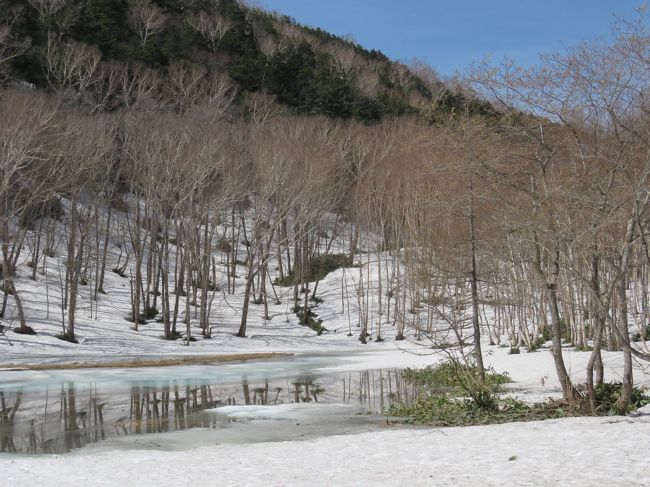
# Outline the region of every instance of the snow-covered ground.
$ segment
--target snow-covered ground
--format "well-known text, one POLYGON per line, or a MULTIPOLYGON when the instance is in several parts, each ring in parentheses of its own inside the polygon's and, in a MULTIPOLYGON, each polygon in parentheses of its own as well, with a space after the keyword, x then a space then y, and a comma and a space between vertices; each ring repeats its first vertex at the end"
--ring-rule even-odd
MULTIPOLYGON (((263 305, 251 302, 248 317, 247 338, 234 337, 240 326, 246 270, 242 264, 238 267, 234 293, 227 294, 225 258, 216 251, 218 284, 221 289, 213 298, 210 315, 212 339, 203 339, 198 328, 198 309, 191 304, 189 309, 192 325, 192 334, 197 340, 188 347, 183 340, 162 340, 163 324, 152 320, 135 331, 132 322, 125 320, 130 310, 130 276, 123 277, 110 270, 124 259, 114 235, 110 241, 104 287, 106 293, 94 296, 92 270, 87 285, 80 285, 75 330, 78 345, 57 339, 66 323, 66 310, 61 307, 61 283, 65 275, 65 247, 63 237, 59 237, 54 256, 43 256, 35 280, 32 280, 32 269, 28 266, 29 252, 25 251, 18 263, 15 282, 23 303, 27 322, 38 334, 34 336, 14 334, 10 329, 18 326, 17 312, 11 296, 5 318, 0 323, 9 330, 0 335, 0 366, 15 366, 37 363, 91 362, 139 358, 166 357, 182 355, 209 355, 263 352, 324 352, 336 350, 384 350, 394 348, 395 327, 384 322, 381 334, 387 342, 374 343, 379 317, 374 305, 377 300, 376 292, 371 292, 369 314, 371 338, 366 346, 358 342, 359 305, 357 296, 360 268, 340 269, 330 274, 318 284, 317 296, 323 301, 312 308, 328 331, 321 336, 307 327, 300 325, 298 317, 290 310, 293 306, 293 287, 271 286, 270 282, 277 273, 272 264, 269 271, 272 275, 267 284, 269 307, 267 320, 263 305)), ((370 289, 376 290, 378 278, 376 255, 361 254, 356 258, 366 266, 370 261, 370 274, 363 267, 364 279, 371 277, 370 289)), ((180 303, 177 330, 185 335, 185 298, 180 303)), ((339 237, 334 250, 344 252, 345 238, 339 237)), ((240 244, 239 258, 245 258, 246 247, 240 244)))
POLYGON ((633 418, 576 418, 539 422, 421 430, 389 430, 364 434, 325 437, 311 440, 239 445, 217 445, 182 451, 166 452, 147 449, 128 451, 79 452, 64 456, 30 457, 0 457, 1 485, 17 487, 60 485, 109 486, 159 486, 163 485, 222 486, 260 485, 279 486, 327 486, 348 485, 369 486, 426 485, 483 486, 524 485, 639 486, 650 485, 650 472, 647 466, 647 451, 650 444, 650 414, 633 418))

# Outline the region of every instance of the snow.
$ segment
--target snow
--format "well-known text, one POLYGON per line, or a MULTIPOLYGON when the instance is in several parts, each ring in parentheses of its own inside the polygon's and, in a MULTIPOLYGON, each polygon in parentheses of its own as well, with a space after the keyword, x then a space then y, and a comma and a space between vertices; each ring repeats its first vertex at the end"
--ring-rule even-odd
POLYGON ((64 456, 26 457, 0 456, 4 485, 33 487, 37 485, 133 486, 188 485, 198 486, 231 485, 307 486, 312 485, 342 486, 391 485, 484 486, 488 485, 639 486, 650 485, 646 454, 650 441, 650 416, 645 415, 635 418, 578 418, 526 423, 416 430, 390 430, 354 435, 333 436, 301 441, 236 445, 216 445, 183 451, 158 451, 153 447, 132 451, 79 452, 64 456))
POLYGON ((296 403, 282 404, 276 406, 258 405, 227 406, 206 410, 206 411, 232 419, 253 420, 272 420, 295 421, 313 417, 314 414, 322 415, 327 414, 335 415, 345 412, 353 411, 355 407, 345 404, 296 403))
MULTIPOLYGON (((210 321, 213 331, 212 339, 201 339, 195 307, 190 306, 193 336, 199 339, 188 347, 183 340, 172 341, 162 340, 163 325, 154 321, 139 326, 139 331, 132 330, 133 324, 125 319, 130 308, 130 279, 113 273, 110 269, 118 262, 119 250, 115 245, 110 246, 104 287, 107 294, 99 294, 97 301, 91 300, 93 282, 80 286, 75 331, 79 345, 56 339, 62 331, 62 317, 65 312, 60 305, 60 282, 65 269, 65 250, 61 244, 56 257, 45 257, 45 273, 40 265, 36 281, 31 280, 32 269, 27 266, 29 257, 26 251, 17 268, 16 286, 22 298, 28 325, 38 331, 36 336, 19 335, 10 331, 0 338, 0 366, 13 367, 33 363, 49 363, 90 362, 187 355, 210 355, 264 352, 303 352, 360 351, 366 349, 381 350, 394 349, 395 327, 385 324, 382 333, 387 341, 362 345, 358 340, 359 307, 356 298, 359 274, 358 269, 338 269, 319 283, 317 295, 324 301, 314 307, 328 331, 320 336, 307 327, 300 325, 297 316, 290 311, 293 304, 293 287, 275 287, 279 304, 275 302, 275 294, 269 289, 269 320, 264 318, 264 306, 251 303, 246 338, 234 337, 239 327, 243 303, 244 267, 239 267, 235 294, 228 294, 223 290, 216 294, 211 308, 210 321), (349 295, 343 305, 342 286, 349 295)), ((0 320, 1 325, 17 327, 16 312, 10 296, 8 319, 0 320)), ((177 329, 184 334, 185 299, 182 299, 177 329)), ((225 265, 220 264, 218 275, 220 288, 226 289, 225 265)), ((371 305, 370 318, 372 332, 379 318, 371 305)), ((375 257, 370 262, 374 281, 378 280, 375 257)), ((358 256, 367 264, 368 254, 358 256)), ((243 246, 240 256, 246 253, 243 246)), ((345 246, 342 240, 338 247, 345 246)))

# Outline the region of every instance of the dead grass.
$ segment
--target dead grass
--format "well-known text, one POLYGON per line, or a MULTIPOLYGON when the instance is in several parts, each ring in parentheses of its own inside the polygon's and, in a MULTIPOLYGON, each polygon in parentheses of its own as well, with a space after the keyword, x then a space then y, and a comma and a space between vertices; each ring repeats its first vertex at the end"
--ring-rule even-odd
POLYGON ((78 369, 111 368, 132 368, 155 367, 164 367, 184 365, 205 365, 217 363, 264 359, 283 357, 293 355, 288 353, 275 353, 250 353, 219 355, 208 355, 179 357, 164 359, 120 360, 101 362, 46 363, 42 364, 32 364, 16 366, 14 365, 0 365, 1 369, 28 370, 55 370, 78 369))

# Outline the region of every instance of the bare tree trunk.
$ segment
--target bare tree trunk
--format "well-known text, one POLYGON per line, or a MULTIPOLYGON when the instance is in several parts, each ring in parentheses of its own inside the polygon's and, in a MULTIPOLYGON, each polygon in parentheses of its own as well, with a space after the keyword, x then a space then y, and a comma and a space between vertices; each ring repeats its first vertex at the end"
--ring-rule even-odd
POLYGON ((14 301, 16 305, 20 325, 18 331, 27 331, 28 329, 24 312, 21 299, 15 286, 14 280, 10 277, 7 282, 11 293, 14 297, 14 301))
MULTIPOLYGON (((191 270, 190 255, 189 250, 184 254, 187 261, 185 264, 185 268, 187 273, 186 278, 186 284, 187 288, 185 294, 185 312, 186 334, 186 345, 189 346, 191 341, 191 317, 190 308, 191 286, 191 270)), ((188 246, 189 248, 189 241, 188 246)))
MULTIPOLYGON (((602 384, 604 373, 604 369, 601 356, 601 348, 603 332, 605 321, 602 316, 602 312, 597 304, 591 306, 593 332, 594 336, 593 341, 593 348, 588 362, 586 374, 587 391, 589 395, 592 411, 594 414, 596 410, 595 385, 602 384), (594 384, 594 371, 596 371, 597 379, 596 384, 594 384)), ((600 293, 600 274, 599 270, 600 266, 600 259, 598 255, 594 253, 591 260, 591 287, 595 297, 591 300, 599 299, 600 293)))
POLYGON ((247 318, 249 309, 250 299, 252 292, 252 287, 255 275, 252 268, 253 264, 250 261, 249 266, 244 296, 244 300, 242 308, 242 314, 241 318, 240 327, 236 336, 242 338, 246 337, 247 318))
MULTIPOLYGON (((201 263, 201 289, 200 312, 200 324, 202 331, 203 337, 209 337, 208 310, 208 288, 210 283, 209 280, 211 245, 215 227, 210 232, 209 225, 209 220, 206 215, 204 223, 203 247, 200 261, 201 263)), ((211 285, 216 286, 215 281, 211 285)))
POLYGON ((40 259, 42 232, 43 222, 43 218, 39 218, 39 223, 36 238, 35 247, 32 258, 32 280, 36 281, 36 276, 38 265, 40 259))
POLYGON ((75 333, 75 325, 76 311, 78 287, 83 257, 85 241, 84 236, 79 227, 81 223, 77 207, 76 209, 77 202, 73 199, 71 203, 70 232, 68 246, 68 261, 67 278, 69 287, 68 302, 67 300, 68 309, 67 326, 64 335, 64 339, 71 342, 76 342, 75 333))
POLYGON ((624 346, 623 347, 624 366, 623 377, 623 393, 617 406, 620 414, 627 414, 633 393, 633 379, 632 356, 630 349, 630 343, 628 321, 628 309, 626 293, 626 284, 627 280, 625 275, 622 275, 617 286, 619 305, 619 328, 624 346))
POLYGON ((469 177, 470 181, 470 213, 469 217, 471 264, 472 265, 471 274, 472 317, 473 329, 473 335, 474 355, 479 373, 481 383, 485 384, 485 369, 482 356, 481 341, 481 334, 479 308, 478 283, 478 278, 476 256, 476 244, 475 221, 474 200, 472 176, 470 173, 469 177))
POLYGON ((578 394, 572 383, 565 366, 562 354, 562 326, 557 297, 557 280, 559 273, 559 250, 553 251, 551 267, 551 278, 547 279, 544 275, 541 262, 541 249, 535 238, 534 249, 533 267, 542 284, 549 308, 551 319, 552 345, 551 350, 555 365, 556 373, 562 388, 565 399, 570 402, 575 402, 578 398, 578 394))
POLYGON ((170 252, 169 233, 167 225, 166 223, 162 241, 163 248, 161 253, 160 268, 159 270, 161 282, 161 310, 163 319, 164 333, 164 337, 167 339, 171 338, 171 315, 169 289, 169 272, 170 252))

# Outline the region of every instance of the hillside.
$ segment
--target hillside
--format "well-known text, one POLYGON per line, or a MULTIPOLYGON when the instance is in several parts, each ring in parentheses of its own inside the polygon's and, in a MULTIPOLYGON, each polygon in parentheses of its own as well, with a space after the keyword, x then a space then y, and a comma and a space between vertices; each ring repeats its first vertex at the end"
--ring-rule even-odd
MULTIPOLYGON (((81 2, 61 0, 3 0, 0 4, 0 22, 11 26, 5 44, 15 46, 20 54, 8 62, 5 75, 14 80, 23 80, 44 88, 76 87, 85 92, 82 99, 100 110, 113 110, 124 104, 115 93, 116 80, 123 70, 152 70, 160 81, 152 95, 167 99, 179 82, 188 90, 209 90, 216 79, 221 88, 231 90, 239 107, 246 106, 246 94, 262 92, 274 96, 280 104, 297 113, 322 115, 339 118, 354 118, 367 122, 377 121, 385 117, 425 112, 448 112, 462 107, 464 95, 451 91, 429 71, 422 77, 377 51, 369 51, 358 45, 320 30, 298 25, 293 19, 247 6, 238 0, 85 0, 81 2)), ((489 108, 476 102, 477 111, 489 108)))

